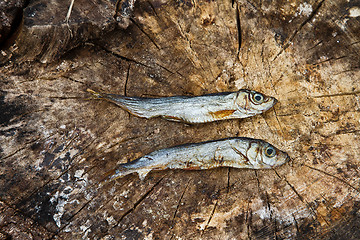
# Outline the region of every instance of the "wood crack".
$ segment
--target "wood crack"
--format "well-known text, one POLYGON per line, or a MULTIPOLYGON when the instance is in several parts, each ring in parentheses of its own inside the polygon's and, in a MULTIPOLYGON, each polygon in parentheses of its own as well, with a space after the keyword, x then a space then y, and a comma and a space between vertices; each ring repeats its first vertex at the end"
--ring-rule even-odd
POLYGON ((343 183, 352 189, 359 193, 360 193, 360 190, 349 183, 343 179, 332 174, 328 173, 327 172, 320 169, 319 169, 306 165, 307 164, 303 165, 311 169, 322 173, 333 178, 334 178, 339 181, 343 183))
POLYGON ((346 96, 356 96, 360 94, 360 91, 353 91, 355 92, 350 92, 338 93, 323 95, 313 96, 313 98, 318 98, 331 97, 346 96))
POLYGON ((279 125, 282 137, 283 135, 284 137, 284 133, 283 128, 277 114, 275 108, 273 108, 273 109, 275 116, 276 119, 279 125))
POLYGON ((205 71, 206 73, 205 69, 201 63, 201 62, 197 55, 195 50, 193 49, 191 40, 188 37, 185 33, 181 26, 182 25, 178 22, 175 24, 177 25, 181 35, 185 38, 188 43, 188 45, 191 51, 190 54, 185 48, 185 50, 190 56, 194 56, 196 59, 198 63, 198 64, 194 62, 194 60, 190 57, 187 58, 192 62, 193 66, 200 66, 200 67, 204 73, 205 71), (191 54, 192 53, 194 54, 191 54))
POLYGON ((64 78, 70 81, 81 84, 86 85, 86 83, 85 82, 74 79, 72 77, 66 76, 61 76, 64 78))
POLYGON ((297 195, 301 202, 303 202, 305 205, 313 215, 312 217, 315 218, 316 214, 316 212, 310 205, 307 201, 307 200, 302 197, 301 195, 295 188, 285 177, 281 177, 274 168, 273 170, 276 174, 281 180, 285 181, 295 194, 297 195))
POLYGON ((342 216, 343 215, 337 208, 330 205, 328 200, 327 200, 323 194, 319 194, 321 197, 325 202, 326 207, 330 215, 331 215, 331 211, 333 210, 338 213, 338 214, 342 216))
POLYGON ((318 41, 314 46, 313 46, 306 50, 307 51, 309 51, 315 48, 323 43, 323 40, 318 41))
POLYGON ((317 66, 327 62, 339 60, 345 58, 349 57, 345 55, 346 56, 342 56, 335 58, 332 57, 322 61, 315 63, 312 64, 312 66, 317 66))
POLYGON ((148 68, 153 69, 153 67, 147 65, 141 62, 139 62, 133 59, 131 59, 127 57, 121 55, 111 50, 110 50, 104 46, 103 46, 99 44, 94 44, 94 45, 99 47, 106 52, 120 59, 125 61, 134 63, 141 66, 148 68))
POLYGON ((159 17, 155 7, 152 3, 151 1, 147 0, 146 3, 150 6, 156 17, 158 17, 160 20, 160 17, 159 17))
POLYGON ((179 208, 184 195, 188 187, 191 180, 192 179, 189 179, 184 189, 184 190, 181 195, 178 201, 178 203, 172 219, 172 226, 170 227, 171 229, 174 228, 175 224, 175 219, 179 208))
POLYGON ((202 231, 201 236, 203 235, 207 228, 214 214, 219 200, 217 199, 212 210, 212 212, 211 212, 207 222, 203 230, 202 231))
POLYGON ((230 191, 230 173, 231 169, 232 168, 228 167, 227 176, 227 193, 231 192, 230 191))
POLYGON ((236 1, 236 21, 238 40, 238 44, 237 57, 239 58, 240 51, 242 43, 242 33, 241 29, 240 14, 240 7, 236 1))
POLYGON ((287 42, 277 55, 276 55, 272 61, 275 61, 279 55, 281 55, 291 44, 291 43, 299 31, 309 22, 313 19, 318 12, 320 8, 324 2, 326 0, 321 0, 320 2, 307 18, 306 18, 294 32, 287 42))
POLYGON ((159 50, 161 49, 152 37, 139 25, 141 24, 139 24, 132 18, 130 18, 130 20, 144 35, 153 43, 155 47, 159 50))
MULTIPOLYGON (((30 219, 31 222, 32 220, 32 226, 36 224, 38 226, 45 229, 48 233, 55 233, 49 229, 41 224, 35 219, 30 216, 24 212, 17 208, 12 206, 3 200, 1 198, 0 202, 2 202, 5 206, 6 207, 13 210, 16 213, 20 215, 25 219, 23 220, 30 219)), ((17 225, 17 223, 15 222, 8 222, 13 224, 17 225)), ((3 228, 3 225, 0 225, 0 230, 2 226, 3 228)), ((2 211, 1 213, 3 213, 2 211)), ((4 210, 5 212, 5 209, 4 210)))
POLYGON ((134 203, 133 207, 129 209, 122 215, 113 228, 118 227, 122 220, 128 215, 136 209, 138 205, 140 205, 144 199, 146 199, 155 188, 155 187, 159 185, 162 180, 166 177, 166 175, 161 178, 143 195, 134 203))
MULTIPOLYGON (((99 212, 101 209, 106 208, 108 203, 109 203, 113 200, 115 199, 115 201, 117 196, 116 196, 114 192, 113 196, 112 196, 109 198, 108 199, 104 204, 102 204, 100 208, 96 209, 95 213, 96 212, 99 212)), ((130 186, 129 185, 132 180, 131 179, 127 179, 123 181, 122 180, 121 184, 114 184, 117 188, 122 189, 122 187, 126 186, 126 185, 130 186)), ((102 187, 104 186, 103 184, 102 187)))
POLYGON ((260 188, 261 190, 260 185, 260 181, 258 177, 257 170, 253 169, 255 170, 253 170, 256 177, 258 190, 260 194, 261 191, 260 188))
MULTIPOLYGON (((75 218, 74 217, 78 215, 84 208, 85 210, 85 207, 89 205, 93 200, 94 199, 96 198, 96 195, 94 196, 89 200, 79 209, 70 217, 69 218, 68 220, 67 218, 67 223, 59 229, 58 230, 51 238, 52 239, 56 238, 60 232, 64 230, 65 228, 71 224, 71 220, 75 218)), ((89 229, 91 227, 90 225, 89 229)))
POLYGON ((163 66, 157 63, 155 63, 156 65, 168 72, 172 74, 174 74, 176 73, 163 66))
MULTIPOLYGON (((19 152, 25 149, 30 145, 40 140, 40 138, 37 138, 33 140, 26 143, 24 143, 24 146, 20 148, 5 156, 1 158, 0 159, 3 160, 7 159, 13 156, 19 152)), ((44 139, 45 140, 46 140, 53 136, 54 134, 44 139)))
MULTIPOLYGON (((42 186, 38 187, 25 197, 18 199, 18 202, 27 202, 33 195, 37 193, 46 186, 52 182, 59 179, 66 174, 72 169, 78 166, 77 164, 72 164, 74 165, 69 164, 71 165, 57 177, 49 179, 49 180, 45 182, 42 186)), ((94 139, 88 143, 83 149, 76 154, 70 159, 70 163, 71 163, 72 163, 74 159, 75 159, 88 148, 97 140, 95 139, 94 139)), ((87 173, 97 166, 95 166, 87 170, 85 173, 87 173)), ((68 143, 65 149, 68 148, 69 144, 68 143)), ((50 136, 44 140, 51 138, 51 136, 50 136)), ((103 131, 105 132, 108 128, 103 131)))
POLYGON ((332 75, 334 75, 335 76, 346 73, 351 72, 358 71, 360 68, 358 67, 354 67, 352 68, 338 72, 332 75))
POLYGON ((295 227, 298 235, 300 232, 300 231, 298 223, 294 214, 292 212, 292 218, 293 216, 295 227))
POLYGON ((250 200, 248 200, 248 206, 246 212, 246 216, 245 220, 247 227, 247 236, 249 240, 253 239, 251 237, 251 233, 252 217, 252 209, 250 207, 250 200))
POLYGON ((127 96, 127 87, 130 74, 131 63, 130 62, 127 70, 126 78, 124 86, 124 90, 123 92, 124 96, 127 96))
MULTIPOLYGON (((262 190, 260 186, 260 180, 259 178, 256 170, 254 170, 254 173, 256 177, 259 194, 263 193, 265 196, 266 203, 265 203, 267 208, 269 212, 269 220, 271 224, 274 219, 274 229, 273 233, 275 237, 275 239, 278 239, 276 227, 276 218, 273 218, 273 211, 272 211, 268 192, 266 190, 262 190)), ((271 230, 273 229, 271 228, 270 228, 271 230)), ((269 227, 271 227, 270 225, 269 227)))

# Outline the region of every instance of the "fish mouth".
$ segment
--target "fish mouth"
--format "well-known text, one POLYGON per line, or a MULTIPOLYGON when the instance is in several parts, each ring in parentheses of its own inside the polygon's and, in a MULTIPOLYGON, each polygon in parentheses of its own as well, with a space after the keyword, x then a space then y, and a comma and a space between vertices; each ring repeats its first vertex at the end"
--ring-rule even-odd
POLYGON ((285 159, 285 163, 289 162, 291 160, 288 154, 285 159))
POLYGON ((273 105, 277 104, 279 101, 275 98, 273 98, 273 105))
POLYGON ((278 102, 278 100, 276 98, 272 97, 269 99, 268 100, 265 104, 266 104, 264 111, 263 109, 262 112, 265 111, 267 111, 274 107, 278 102))

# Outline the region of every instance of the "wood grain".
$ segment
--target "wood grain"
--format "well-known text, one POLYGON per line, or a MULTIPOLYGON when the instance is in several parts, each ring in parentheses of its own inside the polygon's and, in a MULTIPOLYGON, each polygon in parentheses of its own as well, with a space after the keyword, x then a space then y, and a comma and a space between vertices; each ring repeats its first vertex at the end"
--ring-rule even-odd
POLYGON ((30 1, 24 10, 23 23, 17 27, 20 33, 9 48, 4 49, 0 74, 0 238, 29 239, 354 239, 360 238, 359 223, 360 111, 359 92, 360 17, 353 14, 360 7, 358 2, 334 1, 238 1, 169 1, 153 0, 136 2, 128 29, 116 27, 115 15, 116 1, 75 1, 69 23, 75 29, 71 37, 67 25, 57 23, 66 16, 68 6, 51 1, 42 7, 34 7, 40 1, 30 1), (133 174, 101 187, 99 181, 120 163, 130 161, 155 150, 182 144, 236 136, 264 139, 290 154, 291 162, 273 170, 247 170, 224 168, 202 171, 175 170, 152 172, 142 182, 133 174), (223 121, 191 126, 162 119, 142 119, 131 115, 109 102, 88 99, 87 88, 129 96, 152 97, 182 95, 190 96, 248 88, 276 97, 279 101, 274 110, 247 119, 223 121))

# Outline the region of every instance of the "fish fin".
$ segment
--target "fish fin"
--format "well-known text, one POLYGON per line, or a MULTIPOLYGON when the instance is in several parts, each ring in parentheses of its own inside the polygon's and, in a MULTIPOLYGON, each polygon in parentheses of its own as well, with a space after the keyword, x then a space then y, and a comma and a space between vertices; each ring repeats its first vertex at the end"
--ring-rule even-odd
POLYGON ((163 118, 170 121, 179 122, 183 122, 183 120, 181 118, 173 116, 164 115, 163 118))
POLYGON ((141 169, 137 170, 138 175, 140 180, 143 181, 147 175, 151 170, 152 169, 141 169))
POLYGON ((222 119, 227 117, 234 113, 237 110, 219 110, 221 111, 211 112, 210 111, 210 115, 211 115, 216 119, 222 119))

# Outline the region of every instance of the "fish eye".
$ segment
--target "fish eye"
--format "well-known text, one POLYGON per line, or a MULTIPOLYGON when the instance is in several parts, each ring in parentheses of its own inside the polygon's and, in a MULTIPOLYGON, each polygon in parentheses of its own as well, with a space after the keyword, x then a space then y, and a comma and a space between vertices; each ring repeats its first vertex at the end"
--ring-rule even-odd
POLYGON ((276 150, 271 146, 270 146, 266 148, 264 152, 267 157, 271 157, 270 158, 275 156, 276 152, 276 150))
POLYGON ((263 95, 259 93, 255 93, 253 96, 253 99, 255 102, 261 104, 259 103, 263 103, 264 99, 264 96, 263 95))

